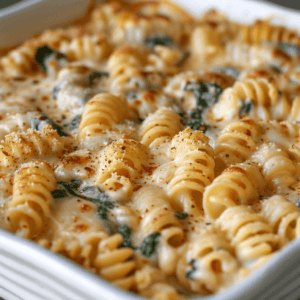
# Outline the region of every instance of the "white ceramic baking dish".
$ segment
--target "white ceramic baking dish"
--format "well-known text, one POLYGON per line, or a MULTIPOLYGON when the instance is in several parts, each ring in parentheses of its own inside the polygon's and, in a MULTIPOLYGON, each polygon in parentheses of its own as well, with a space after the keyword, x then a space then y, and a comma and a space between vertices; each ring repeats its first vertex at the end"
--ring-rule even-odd
MULTIPOLYGON (((97 276, 86 271, 81 267, 62 257, 52 253, 42 248, 30 241, 25 240, 0 229, 0 298, 7 300, 41 300, 45 299, 52 300, 133 300, 142 298, 134 294, 122 291, 97 276)), ((221 294, 205 297, 196 297, 192 299, 219 300, 248 300, 252 299, 261 300, 296 300, 300 298, 300 238, 284 248, 271 260, 245 280, 221 294)), ((214 7, 228 14, 231 18, 244 22, 250 22, 255 18, 263 18, 271 15, 276 17, 280 22, 292 27, 299 27, 300 13, 274 5, 257 1, 231 0, 213 0, 207 1, 189 0, 182 0, 183 5, 192 12, 202 12, 210 8, 214 7)), ((60 0, 61 4, 69 0, 60 0)), ((71 3, 82 2, 73 0, 71 3)))

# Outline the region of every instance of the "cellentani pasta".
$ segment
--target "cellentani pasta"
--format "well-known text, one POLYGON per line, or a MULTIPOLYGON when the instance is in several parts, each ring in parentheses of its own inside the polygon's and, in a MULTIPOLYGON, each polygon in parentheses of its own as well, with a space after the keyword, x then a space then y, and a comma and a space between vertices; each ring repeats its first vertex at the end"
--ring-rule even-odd
POLYGON ((300 47, 300 36, 296 30, 273 24, 271 19, 256 20, 251 24, 239 24, 217 10, 209 10, 195 18, 172 2, 162 1, 104 1, 93 9, 86 23, 61 29, 50 29, 7 52, 0 59, 0 221, 1 227, 69 259, 120 288, 150 299, 174 300, 223 292, 255 271, 300 235, 300 47))

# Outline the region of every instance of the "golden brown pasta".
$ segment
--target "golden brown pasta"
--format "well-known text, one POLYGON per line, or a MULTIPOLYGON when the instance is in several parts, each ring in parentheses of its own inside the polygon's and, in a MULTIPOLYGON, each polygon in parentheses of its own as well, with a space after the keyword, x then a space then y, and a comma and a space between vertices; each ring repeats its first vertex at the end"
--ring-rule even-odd
POLYGON ((202 233, 200 237, 190 244, 190 246, 185 253, 180 259, 177 266, 177 276, 181 284, 194 292, 200 292, 204 294, 209 294, 213 291, 218 291, 220 282, 225 282, 227 277, 234 273, 238 268, 239 264, 234 255, 234 251, 228 240, 227 240, 219 229, 213 227, 202 233))
POLYGON ((52 125, 47 124, 42 127, 41 131, 37 131, 32 129, 28 129, 26 133, 13 133, 6 135, 5 140, 1 142, 0 147, 1 166, 8 167, 16 163, 20 163, 28 159, 34 159, 38 157, 42 158, 43 157, 50 156, 54 154, 60 156, 62 155, 64 148, 65 141, 63 137, 59 136, 56 130, 53 130, 52 125))
POLYGON ((170 108, 163 107, 155 112, 155 113, 148 116, 144 121, 141 127, 142 143, 147 146, 152 147, 159 145, 160 142, 167 138, 172 138, 176 134, 183 129, 183 125, 184 121, 175 111, 170 108))
POLYGON ((206 189, 203 196, 203 204, 204 210, 208 217, 212 219, 216 219, 227 209, 234 206, 253 203, 256 197, 258 197, 264 185, 264 180, 257 166, 245 163, 242 163, 225 169, 206 189))
POLYGON ((13 196, 8 206, 9 206, 6 215, 8 225, 13 232, 17 232, 21 236, 28 238, 32 238, 42 232, 42 230, 46 229, 47 222, 50 216, 50 210, 53 203, 53 198, 51 194, 56 185, 56 179, 52 168, 46 161, 36 161, 31 163, 23 164, 22 166, 18 171, 14 179, 13 192, 13 196))
POLYGON ((300 235, 300 112, 299 34, 293 29, 277 24, 270 19, 254 20, 250 24, 239 23, 214 8, 196 17, 169 0, 141 1, 107 0, 96 2, 83 20, 71 26, 50 29, 19 45, 0 54, 0 227, 34 242, 68 259, 122 289, 142 297, 164 300, 185 299, 223 292, 271 260, 285 247, 291 246, 300 235))
POLYGON ((272 232, 272 228, 262 216, 256 213, 250 208, 244 205, 239 205, 237 206, 229 207, 220 215, 216 222, 218 226, 227 233, 227 236, 231 243, 236 249, 236 254, 239 260, 244 263, 245 262, 260 258, 265 255, 269 254, 276 249, 278 240, 276 235, 272 232))
POLYGON ((111 94, 107 93, 103 93, 95 96, 90 100, 86 103, 79 127, 79 134, 80 140, 90 136, 94 136, 102 133, 110 129, 112 124, 122 121, 128 117, 128 108, 127 103, 125 98, 111 94))
POLYGON ((281 247, 286 244, 290 241, 300 236, 300 215, 299 208, 293 203, 292 203, 282 196, 276 195, 271 197, 263 202, 263 208, 261 214, 266 218, 276 234, 279 236, 279 241, 281 247))

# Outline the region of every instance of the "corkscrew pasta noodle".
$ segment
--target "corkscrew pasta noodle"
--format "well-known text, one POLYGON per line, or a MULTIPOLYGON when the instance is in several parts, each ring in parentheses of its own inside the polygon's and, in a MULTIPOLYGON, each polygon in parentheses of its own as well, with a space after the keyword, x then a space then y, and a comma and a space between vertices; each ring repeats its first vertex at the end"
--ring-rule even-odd
POLYGON ((266 17, 247 24, 237 22, 215 8, 194 16, 168 0, 146 1, 104 0, 92 9, 83 23, 62 28, 52 28, 11 49, 1 52, 0 63, 0 224, 2 228, 68 259, 129 293, 156 300, 180 300, 221 293, 243 280, 269 261, 300 236, 300 36, 297 30, 274 22, 266 17))

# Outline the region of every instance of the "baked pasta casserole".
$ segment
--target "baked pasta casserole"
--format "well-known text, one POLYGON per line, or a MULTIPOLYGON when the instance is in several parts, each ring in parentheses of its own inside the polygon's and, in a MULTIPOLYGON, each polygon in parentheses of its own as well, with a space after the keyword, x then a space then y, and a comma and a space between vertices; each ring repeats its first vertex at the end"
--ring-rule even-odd
POLYGON ((151 299, 185 299, 192 296, 219 293, 248 276, 289 243, 300 236, 300 64, 300 36, 296 30, 276 25, 269 19, 256 20, 250 24, 239 24, 217 10, 211 10, 195 18, 172 2, 162 1, 105 1, 94 7, 86 23, 65 28, 48 30, 2 55, 0 59, 0 211, 1 227, 69 259, 123 289, 151 299))

